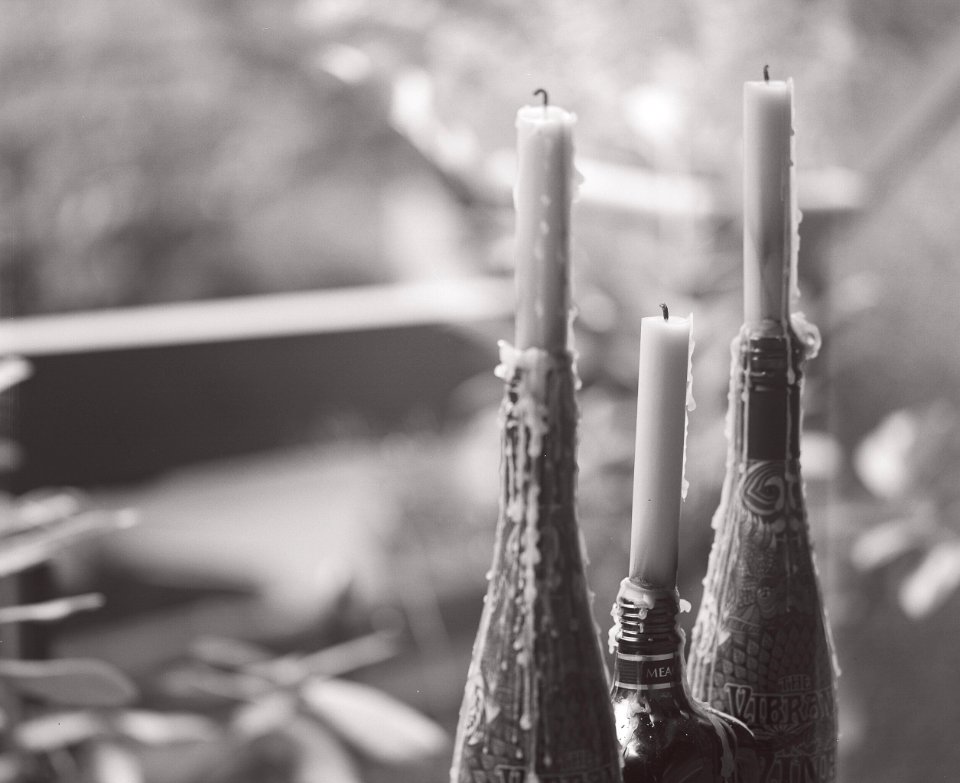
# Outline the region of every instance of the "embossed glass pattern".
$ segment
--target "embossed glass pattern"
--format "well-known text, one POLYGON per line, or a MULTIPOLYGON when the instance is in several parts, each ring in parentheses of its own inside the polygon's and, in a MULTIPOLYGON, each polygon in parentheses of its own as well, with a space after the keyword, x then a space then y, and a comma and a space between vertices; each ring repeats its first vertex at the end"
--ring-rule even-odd
POLYGON ((575 379, 570 355, 556 356, 535 349, 519 352, 507 349, 508 360, 500 367, 508 383, 502 406, 501 503, 492 569, 460 714, 451 779, 452 783, 613 783, 621 779, 608 685, 586 583, 575 506, 577 408, 574 397, 575 379))
POLYGON ((756 734, 763 783, 832 783, 836 776, 836 697, 833 653, 811 547, 799 458, 800 396, 804 355, 802 345, 792 329, 777 324, 749 331, 745 326, 734 345, 734 364, 731 376, 729 425, 730 449, 721 505, 714 516, 715 538, 691 646, 690 681, 694 696, 743 720, 756 734))

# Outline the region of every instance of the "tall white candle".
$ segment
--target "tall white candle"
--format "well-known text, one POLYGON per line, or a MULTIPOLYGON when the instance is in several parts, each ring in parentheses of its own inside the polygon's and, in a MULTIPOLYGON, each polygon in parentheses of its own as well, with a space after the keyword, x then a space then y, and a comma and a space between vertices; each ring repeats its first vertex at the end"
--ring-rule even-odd
POLYGON ((547 105, 545 92, 543 105, 521 107, 517 116, 518 171, 514 197, 516 212, 516 280, 517 286, 516 347, 520 349, 534 347, 554 352, 567 350, 570 313, 570 215, 574 179, 572 130, 576 120, 575 115, 556 106, 547 105))
POLYGON ((746 323, 757 323, 767 319, 786 321, 789 313, 790 281, 796 250, 795 191, 793 185, 793 81, 764 81, 745 82, 743 92, 744 142, 743 187, 744 223, 743 241, 744 261, 744 314, 746 323))
POLYGON ((664 306, 664 315, 641 319, 635 462, 629 576, 652 585, 673 588, 676 583, 679 520, 682 492, 691 325, 690 319, 669 316, 664 306))

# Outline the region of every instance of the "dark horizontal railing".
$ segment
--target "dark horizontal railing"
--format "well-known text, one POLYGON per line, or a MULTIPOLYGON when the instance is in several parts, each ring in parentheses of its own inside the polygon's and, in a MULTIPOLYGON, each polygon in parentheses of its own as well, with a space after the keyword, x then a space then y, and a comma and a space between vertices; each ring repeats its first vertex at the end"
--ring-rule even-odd
POLYGON ((18 392, 15 435, 24 453, 16 481, 18 490, 61 484, 85 486, 140 480, 183 464, 316 440, 345 419, 373 433, 415 423, 441 425, 455 415, 457 389, 472 376, 491 372, 496 360, 494 332, 502 337, 513 309, 512 282, 495 278, 404 284, 4 320, 0 322, 0 351, 27 357, 34 371, 18 392), (481 339, 476 328, 491 325, 481 339))

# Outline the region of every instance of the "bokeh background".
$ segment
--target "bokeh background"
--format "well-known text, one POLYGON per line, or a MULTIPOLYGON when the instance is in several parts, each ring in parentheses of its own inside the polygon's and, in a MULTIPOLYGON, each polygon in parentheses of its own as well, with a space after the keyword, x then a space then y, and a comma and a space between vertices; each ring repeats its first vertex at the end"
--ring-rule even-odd
POLYGON ((729 344, 740 323, 741 86, 769 63, 772 76, 794 78, 801 234, 799 306, 824 335, 806 382, 803 458, 813 535, 840 663, 842 783, 955 780, 959 762, 960 569, 960 8, 954 0, 600 1, 280 0, 196 2, 2 0, 0 32, 0 349, 28 361, 32 375, 2 398, 5 531, 26 529, 31 521, 134 509, 138 525, 103 536, 69 535, 3 588, 27 602, 98 591, 105 605, 54 624, 25 624, 0 652, 6 715, 0 761, 3 780, 443 782, 493 542, 498 484, 496 341, 512 337, 514 114, 539 86, 577 115, 577 163, 585 178, 574 216, 574 271, 582 413, 579 507, 601 626, 626 568, 639 320, 663 301, 695 317, 694 389, 681 542, 681 591, 697 608, 722 476, 729 344), (11 659, 102 660, 137 686, 126 706, 58 697, 61 713, 24 698, 11 659))

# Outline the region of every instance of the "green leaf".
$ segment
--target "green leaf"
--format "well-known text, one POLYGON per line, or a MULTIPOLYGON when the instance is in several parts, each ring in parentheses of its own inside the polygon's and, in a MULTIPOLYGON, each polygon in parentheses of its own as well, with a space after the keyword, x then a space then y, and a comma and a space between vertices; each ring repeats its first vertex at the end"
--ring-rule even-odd
POLYGON ((117 668, 102 661, 91 659, 62 659, 49 661, 0 660, 0 677, 21 693, 42 699, 53 704, 79 706, 113 707, 128 704, 138 696, 137 689, 133 682, 117 668))
POLYGON ((305 683, 300 692, 305 707, 359 751, 378 761, 389 764, 410 762, 443 752, 448 746, 448 736, 439 725, 414 709, 378 690, 362 684, 348 681, 312 678, 305 683))

